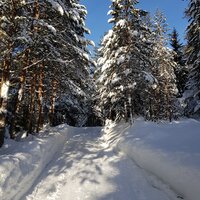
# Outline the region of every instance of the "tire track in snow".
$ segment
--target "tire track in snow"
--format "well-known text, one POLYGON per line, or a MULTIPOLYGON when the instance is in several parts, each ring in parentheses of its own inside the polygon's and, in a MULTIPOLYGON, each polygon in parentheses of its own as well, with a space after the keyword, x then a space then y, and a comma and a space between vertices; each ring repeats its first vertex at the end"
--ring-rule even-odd
MULTIPOLYGON (((45 169, 29 193, 23 200, 105 200, 174 200, 176 196, 167 191, 168 195, 166 192, 152 186, 145 176, 142 170, 137 166, 128 158, 120 152, 116 153, 104 140, 101 136, 101 131, 99 128, 98 130, 86 128, 76 128, 74 131, 74 136, 67 141, 61 153, 57 154, 57 156, 45 169)), ((159 185, 163 184, 154 180, 159 185)))

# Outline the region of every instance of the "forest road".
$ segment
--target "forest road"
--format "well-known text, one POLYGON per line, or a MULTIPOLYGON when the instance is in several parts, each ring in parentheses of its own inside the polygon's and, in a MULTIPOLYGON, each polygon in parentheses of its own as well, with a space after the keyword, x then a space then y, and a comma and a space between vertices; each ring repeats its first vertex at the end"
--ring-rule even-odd
POLYGON ((114 151, 104 140, 102 136, 102 132, 100 128, 78 128, 73 131, 72 137, 66 142, 62 151, 57 153, 53 160, 49 163, 26 195, 19 200, 173 200, 177 199, 176 195, 163 183, 137 166, 134 162, 120 152, 114 151))

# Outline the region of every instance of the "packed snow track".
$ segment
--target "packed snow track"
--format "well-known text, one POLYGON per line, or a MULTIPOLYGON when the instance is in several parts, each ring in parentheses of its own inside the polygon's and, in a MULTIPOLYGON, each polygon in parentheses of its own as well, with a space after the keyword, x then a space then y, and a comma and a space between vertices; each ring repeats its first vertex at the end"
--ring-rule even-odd
POLYGON ((20 200, 172 200, 177 199, 177 196, 163 183, 137 166, 133 161, 125 156, 122 152, 118 152, 112 149, 106 142, 102 136, 102 130, 99 128, 74 128, 70 134, 73 134, 66 142, 63 149, 55 155, 53 160, 46 166, 31 188, 20 200))

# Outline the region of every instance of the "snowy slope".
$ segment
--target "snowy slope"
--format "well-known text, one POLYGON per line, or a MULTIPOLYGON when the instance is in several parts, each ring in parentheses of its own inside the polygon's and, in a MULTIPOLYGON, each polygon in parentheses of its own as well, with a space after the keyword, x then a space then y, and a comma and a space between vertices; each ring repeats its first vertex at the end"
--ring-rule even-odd
POLYGON ((170 123, 166 122, 160 123, 145 122, 141 119, 137 119, 132 127, 124 124, 118 125, 112 124, 105 129, 106 134, 105 137, 110 145, 115 145, 116 148, 123 152, 136 162, 141 167, 147 171, 155 175, 166 183, 175 190, 176 190, 179 195, 185 199, 190 200, 200 200, 200 122, 190 119, 170 123))
POLYGON ((31 137, 27 138, 23 141, 17 142, 10 140, 6 140, 6 143, 3 148, 0 149, 0 200, 20 200, 21 198, 27 191, 29 189, 45 167, 55 155, 63 146, 68 134, 67 133, 69 129, 66 125, 61 125, 55 129, 51 128, 41 133, 40 137, 31 137))

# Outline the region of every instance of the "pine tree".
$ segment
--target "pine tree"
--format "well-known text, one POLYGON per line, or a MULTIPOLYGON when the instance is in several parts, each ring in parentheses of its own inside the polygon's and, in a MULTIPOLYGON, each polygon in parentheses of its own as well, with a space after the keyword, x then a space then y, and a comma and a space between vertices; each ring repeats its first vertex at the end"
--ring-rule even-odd
POLYGON ((158 9, 155 14, 154 21, 153 29, 154 35, 153 39, 155 44, 153 48, 151 73, 156 80, 154 89, 151 94, 154 96, 150 95, 151 103, 151 110, 152 116, 149 118, 158 119, 167 119, 171 120, 174 116, 175 97, 177 92, 176 83, 176 79, 174 71, 176 64, 173 58, 173 53, 166 47, 167 41, 166 35, 167 31, 167 27, 166 20, 161 12, 158 9))
MULTIPOLYGON (((1 46, 0 48, 1 52, 0 56, 1 74, 0 94, 1 92, 0 101, 0 137, 3 138, 4 133, 6 126, 6 121, 9 117, 8 104, 8 99, 9 95, 10 85, 18 82, 15 77, 22 67, 20 62, 22 62, 22 58, 25 54, 24 48, 26 48, 27 42, 27 36, 23 26, 21 25, 25 25, 27 21, 27 17, 23 16, 25 8, 25 2, 21 0, 15 1, 1 1, 0 4, 1 11, 0 14, 0 36, 1 46)), ((12 134, 11 137, 12 139, 12 134)))
POLYGON ((0 56, 1 68, 0 74, 1 76, 1 98, 0 102, 1 110, 1 123, 0 130, 1 144, 3 143, 4 131, 6 124, 9 128, 11 138, 15 138, 15 133, 18 128, 27 130, 29 133, 38 132, 43 124, 50 122, 51 126, 65 121, 69 112, 74 121, 73 124, 78 126, 87 121, 87 113, 89 108, 91 92, 90 81, 88 66, 91 62, 86 46, 93 43, 85 39, 84 34, 89 32, 84 23, 86 12, 85 7, 79 4, 78 0, 64 1, 41 1, 37 0, 31 1, 19 1, 0 1, 1 10, 0 15, 0 39, 3 45, 0 46, 1 52, 0 56), (12 85, 8 87, 10 81, 12 85))
POLYGON ((189 94, 186 100, 187 104, 186 110, 185 111, 187 115, 200 115, 200 47, 200 14, 199 16, 200 10, 200 2, 196 0, 190 0, 189 3, 188 7, 186 11, 186 15, 188 16, 189 20, 189 24, 187 28, 187 45, 186 50, 187 60, 187 64, 189 67, 189 79, 187 85, 189 92, 188 91, 189 94))
POLYGON ((86 46, 91 43, 84 38, 84 33, 89 33, 89 30, 85 27, 84 23, 86 12, 85 7, 81 5, 75 0, 68 2, 64 1, 60 1, 55 4, 51 2, 45 4, 47 5, 39 7, 40 16, 37 24, 38 28, 36 40, 38 40, 36 52, 38 56, 38 45, 40 48, 42 57, 39 60, 43 60, 46 67, 44 73, 45 73, 44 80, 45 85, 44 89, 46 94, 43 101, 46 106, 49 107, 49 116, 50 124, 55 125, 66 119, 73 121, 72 124, 79 126, 83 122, 87 120, 87 115, 88 103, 90 95, 89 76, 88 68, 90 60, 86 46), (66 112, 68 116, 64 117, 66 112), (45 55, 41 52, 46 52, 45 55))
POLYGON ((187 70, 183 53, 183 46, 178 38, 178 34, 175 28, 174 28, 171 35, 170 43, 172 47, 174 52, 175 52, 174 59, 174 60, 177 64, 176 69, 175 67, 175 72, 177 85, 178 91, 179 91, 178 96, 181 97, 185 89, 185 87, 187 80, 187 74, 188 74, 187 70))
POLYGON ((103 38, 99 52, 102 57, 98 59, 98 64, 101 69, 101 74, 97 80, 100 97, 99 104, 105 118, 116 119, 120 119, 122 118, 126 120, 134 114, 138 114, 141 102, 137 93, 139 89, 143 71, 145 71, 149 64, 148 55, 151 48, 148 40, 149 30, 141 23, 141 16, 147 14, 141 10, 133 8, 138 1, 124 0, 119 1, 112 1, 111 9, 109 12, 113 17, 108 21, 114 25, 103 38))
POLYGON ((91 42, 85 39, 84 34, 88 34, 90 31, 85 27, 84 22, 86 14, 87 13, 85 7, 79 4, 78 5, 78 1, 75 0, 70 2, 68 6, 69 19, 67 23, 70 25, 68 36, 68 43, 69 47, 68 47, 70 54, 67 59, 71 61, 67 63, 67 70, 62 70, 65 74, 62 81, 61 86, 64 95, 61 97, 59 99, 61 105, 67 105, 65 108, 68 113, 68 118, 73 121, 74 125, 78 126, 82 126, 87 120, 87 116, 90 111, 89 110, 90 101, 92 88, 91 80, 89 72, 89 66, 94 64, 90 58, 88 50, 87 49, 87 45, 93 44, 91 42), (68 77, 68 79, 65 78, 68 77))

